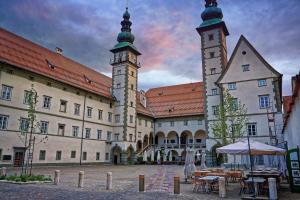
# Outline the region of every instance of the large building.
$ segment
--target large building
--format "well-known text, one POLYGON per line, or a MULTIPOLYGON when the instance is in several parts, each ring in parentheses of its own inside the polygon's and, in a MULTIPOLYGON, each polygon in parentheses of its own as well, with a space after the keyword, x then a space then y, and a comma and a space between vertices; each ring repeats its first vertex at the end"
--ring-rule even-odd
POLYGON ((217 7, 216 1, 206 1, 205 9, 202 15, 203 22, 197 29, 201 39, 203 77, 203 82, 185 84, 156 88, 152 88, 147 91, 138 91, 138 76, 140 65, 137 56, 142 55, 134 45, 134 36, 131 32, 131 26, 130 15, 127 8, 123 16, 122 27, 117 39, 118 43, 111 49, 112 79, 64 56, 62 50, 58 48, 54 51, 44 48, 6 30, 0 28, 0 81, 1 87, 0 110, 0 165, 20 165, 25 157, 33 157, 33 164, 80 164, 103 163, 127 164, 134 163, 138 156, 142 156, 145 150, 150 157, 152 151, 164 150, 168 160, 184 160, 187 148, 193 149, 197 152, 207 152, 207 164, 212 165, 216 164, 215 148, 218 144, 218 138, 214 137, 211 128, 211 124, 215 119, 216 110, 222 101, 222 93, 225 88, 235 97, 241 100, 246 106, 248 110, 247 115, 250 120, 245 126, 246 132, 252 137, 265 142, 278 143, 275 137, 278 127, 274 124, 281 124, 281 79, 282 75, 269 65, 245 37, 241 36, 228 62, 227 60, 226 38, 229 34, 224 21, 221 9, 217 7), (36 116, 38 123, 34 135, 34 150, 31 155, 31 150, 25 151, 25 139, 31 131, 28 122, 28 98, 29 90, 33 87, 37 93, 38 99, 36 110, 36 116))

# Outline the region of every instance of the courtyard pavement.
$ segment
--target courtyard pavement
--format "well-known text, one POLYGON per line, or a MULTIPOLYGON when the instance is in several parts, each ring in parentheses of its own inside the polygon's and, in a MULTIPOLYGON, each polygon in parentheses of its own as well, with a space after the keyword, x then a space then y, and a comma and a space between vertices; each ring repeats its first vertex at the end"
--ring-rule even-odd
MULTIPOLYGON (((124 200, 141 199, 169 199, 188 200, 192 199, 211 200, 220 199, 217 194, 213 193, 209 194, 196 193, 192 192, 192 184, 181 183, 181 195, 173 195, 173 176, 179 175, 183 183, 183 166, 175 166, 169 165, 165 166, 149 165, 120 166, 108 165, 103 165, 101 166, 85 166, 63 167, 41 167, 32 169, 34 174, 41 174, 53 176, 55 170, 60 170, 61 172, 59 185, 47 184, 36 184, 24 185, 4 183, 0 183, 0 200, 13 199, 31 200, 34 199, 70 199, 74 200, 81 199, 96 199, 111 200, 120 199, 124 200), (145 180, 146 192, 138 193, 138 175, 145 174, 145 180), (106 172, 112 172, 113 178, 113 189, 109 191, 106 190, 106 172), (85 171, 84 188, 77 188, 78 176, 79 171, 85 171)), ((239 192, 239 184, 230 183, 227 189, 227 199, 233 200, 240 199, 239 192)), ((300 194, 294 194, 289 192, 286 187, 279 192, 279 199, 300 199, 300 194)), ((19 173, 20 169, 9 169, 9 174, 19 173)))

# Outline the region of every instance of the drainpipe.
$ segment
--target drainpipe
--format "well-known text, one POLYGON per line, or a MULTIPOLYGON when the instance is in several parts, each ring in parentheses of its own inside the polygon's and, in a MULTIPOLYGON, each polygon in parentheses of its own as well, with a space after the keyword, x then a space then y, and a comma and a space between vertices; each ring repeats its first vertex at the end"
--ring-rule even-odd
POLYGON ((154 117, 153 124, 154 122, 153 135, 152 141, 154 152, 155 154, 155 135, 156 137, 155 124, 156 120, 154 117))
POLYGON ((86 101, 87 93, 85 93, 84 98, 83 114, 82 120, 82 124, 81 139, 80 154, 80 161, 79 163, 81 166, 82 162, 82 158, 83 142, 84 129, 85 121, 85 117, 86 101))

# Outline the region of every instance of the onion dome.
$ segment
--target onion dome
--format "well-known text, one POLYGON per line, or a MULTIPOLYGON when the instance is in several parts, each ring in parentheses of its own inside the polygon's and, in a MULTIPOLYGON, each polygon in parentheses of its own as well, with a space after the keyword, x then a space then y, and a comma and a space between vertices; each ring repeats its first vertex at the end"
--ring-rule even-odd
POLYGON ((126 8, 126 10, 124 14, 123 15, 123 21, 121 21, 121 25, 122 25, 121 31, 118 35, 117 40, 119 42, 126 42, 133 43, 134 41, 134 36, 131 32, 131 28, 132 22, 128 19, 130 19, 130 15, 128 11, 128 8, 126 8))
POLYGON ((219 8, 218 9, 216 0, 206 0, 205 9, 202 13, 201 16, 202 20, 205 21, 213 19, 221 19, 223 18, 223 14, 221 8, 219 8))

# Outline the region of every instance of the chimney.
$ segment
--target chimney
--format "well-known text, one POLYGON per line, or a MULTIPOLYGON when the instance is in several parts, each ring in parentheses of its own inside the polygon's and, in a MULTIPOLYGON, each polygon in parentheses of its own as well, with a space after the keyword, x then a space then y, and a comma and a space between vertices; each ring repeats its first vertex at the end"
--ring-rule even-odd
POLYGON ((63 55, 62 54, 63 50, 61 48, 57 47, 55 49, 57 54, 63 55))

